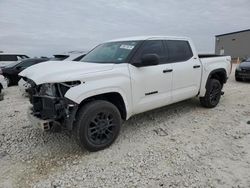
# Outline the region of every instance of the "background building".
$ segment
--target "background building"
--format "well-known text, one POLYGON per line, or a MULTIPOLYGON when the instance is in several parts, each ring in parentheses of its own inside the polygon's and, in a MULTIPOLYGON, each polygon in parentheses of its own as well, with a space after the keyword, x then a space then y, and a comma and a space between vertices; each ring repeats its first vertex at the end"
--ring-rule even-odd
POLYGON ((246 30, 244 30, 235 32, 218 35, 214 36, 216 37, 215 48, 215 53, 219 55, 229 55, 233 58, 238 58, 238 57, 242 59, 248 57, 250 57, 250 29, 246 30))

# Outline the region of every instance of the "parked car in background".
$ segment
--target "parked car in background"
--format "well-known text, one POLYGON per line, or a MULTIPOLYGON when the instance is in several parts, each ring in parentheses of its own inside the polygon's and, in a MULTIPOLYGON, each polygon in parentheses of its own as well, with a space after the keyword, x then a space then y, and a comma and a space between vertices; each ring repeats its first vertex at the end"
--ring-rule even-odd
POLYGON ((0 53, 0 68, 3 67, 7 66, 8 65, 24 59, 29 58, 27 55, 21 54, 4 53, 0 53))
POLYGON ((87 52, 83 51, 72 51, 62 54, 55 54, 54 57, 49 60, 53 61, 79 61, 85 56, 87 52))
POLYGON ((70 56, 63 54, 56 54, 54 55, 53 56, 50 60, 55 61, 62 61, 70 56))
POLYGON ((250 80, 250 58, 246 58, 248 59, 242 61, 236 68, 235 73, 235 80, 238 81, 250 80))
POLYGON ((0 76, 0 94, 2 94, 2 90, 7 88, 7 82, 5 78, 1 75, 0 76))
POLYGON ((47 58, 28 58, 30 59, 25 59, 8 65, 3 68, 1 68, 1 73, 6 79, 9 86, 12 85, 17 85, 17 84, 20 79, 20 77, 18 75, 19 73, 28 67, 29 67, 36 64, 50 60, 47 58))
POLYGON ((57 130, 58 128, 66 129, 72 132, 80 146, 90 151, 97 151, 105 148, 109 146, 114 142, 118 135, 123 121, 128 119, 133 115, 194 97, 199 97, 201 105, 208 108, 212 108, 217 106, 223 93, 222 89, 230 74, 232 68, 230 56, 203 55, 198 55, 191 39, 184 37, 158 37, 150 36, 148 37, 137 37, 113 40, 99 45, 91 51, 79 62, 65 61, 64 63, 60 62, 52 61, 33 66, 21 72, 19 75, 25 78, 31 87, 28 90, 30 101, 32 105, 29 114, 32 123, 46 130, 57 130))

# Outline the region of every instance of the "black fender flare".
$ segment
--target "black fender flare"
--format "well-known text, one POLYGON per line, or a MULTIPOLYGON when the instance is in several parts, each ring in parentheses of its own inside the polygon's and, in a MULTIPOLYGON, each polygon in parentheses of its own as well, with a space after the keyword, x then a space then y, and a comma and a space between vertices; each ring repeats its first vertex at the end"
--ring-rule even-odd
POLYGON ((223 74, 223 78, 221 80, 223 84, 227 82, 227 78, 228 79, 226 70, 223 68, 219 68, 217 69, 216 69, 210 72, 207 79, 205 88, 207 89, 207 87, 209 79, 211 79, 212 76, 217 73, 222 73, 223 74))

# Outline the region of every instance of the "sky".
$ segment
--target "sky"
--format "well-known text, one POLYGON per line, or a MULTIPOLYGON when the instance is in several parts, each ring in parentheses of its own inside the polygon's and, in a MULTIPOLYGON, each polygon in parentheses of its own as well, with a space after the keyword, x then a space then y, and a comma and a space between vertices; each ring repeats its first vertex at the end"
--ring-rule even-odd
POLYGON ((0 0, 0 51, 9 52, 15 52, 27 54, 31 56, 51 56, 52 54, 75 50, 87 50, 92 48, 99 43, 116 38, 145 35, 187 36, 192 38, 199 53, 214 53, 215 35, 246 29, 250 29, 250 0, 170 0, 85 0, 0 0))

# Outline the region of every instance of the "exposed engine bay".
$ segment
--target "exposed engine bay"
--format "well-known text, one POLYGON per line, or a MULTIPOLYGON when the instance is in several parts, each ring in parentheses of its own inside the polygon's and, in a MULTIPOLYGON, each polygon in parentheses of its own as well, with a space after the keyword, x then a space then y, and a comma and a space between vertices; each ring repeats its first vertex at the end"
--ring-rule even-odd
POLYGON ((73 125, 74 118, 78 107, 78 105, 72 101, 64 97, 65 93, 72 87, 73 87, 82 83, 78 81, 60 83, 48 83, 37 85, 31 80, 24 78, 26 82, 28 82, 31 87, 26 91, 28 92, 30 101, 32 105, 31 111, 32 115, 39 119, 44 120, 50 124, 50 128, 56 125, 71 130, 73 125))

